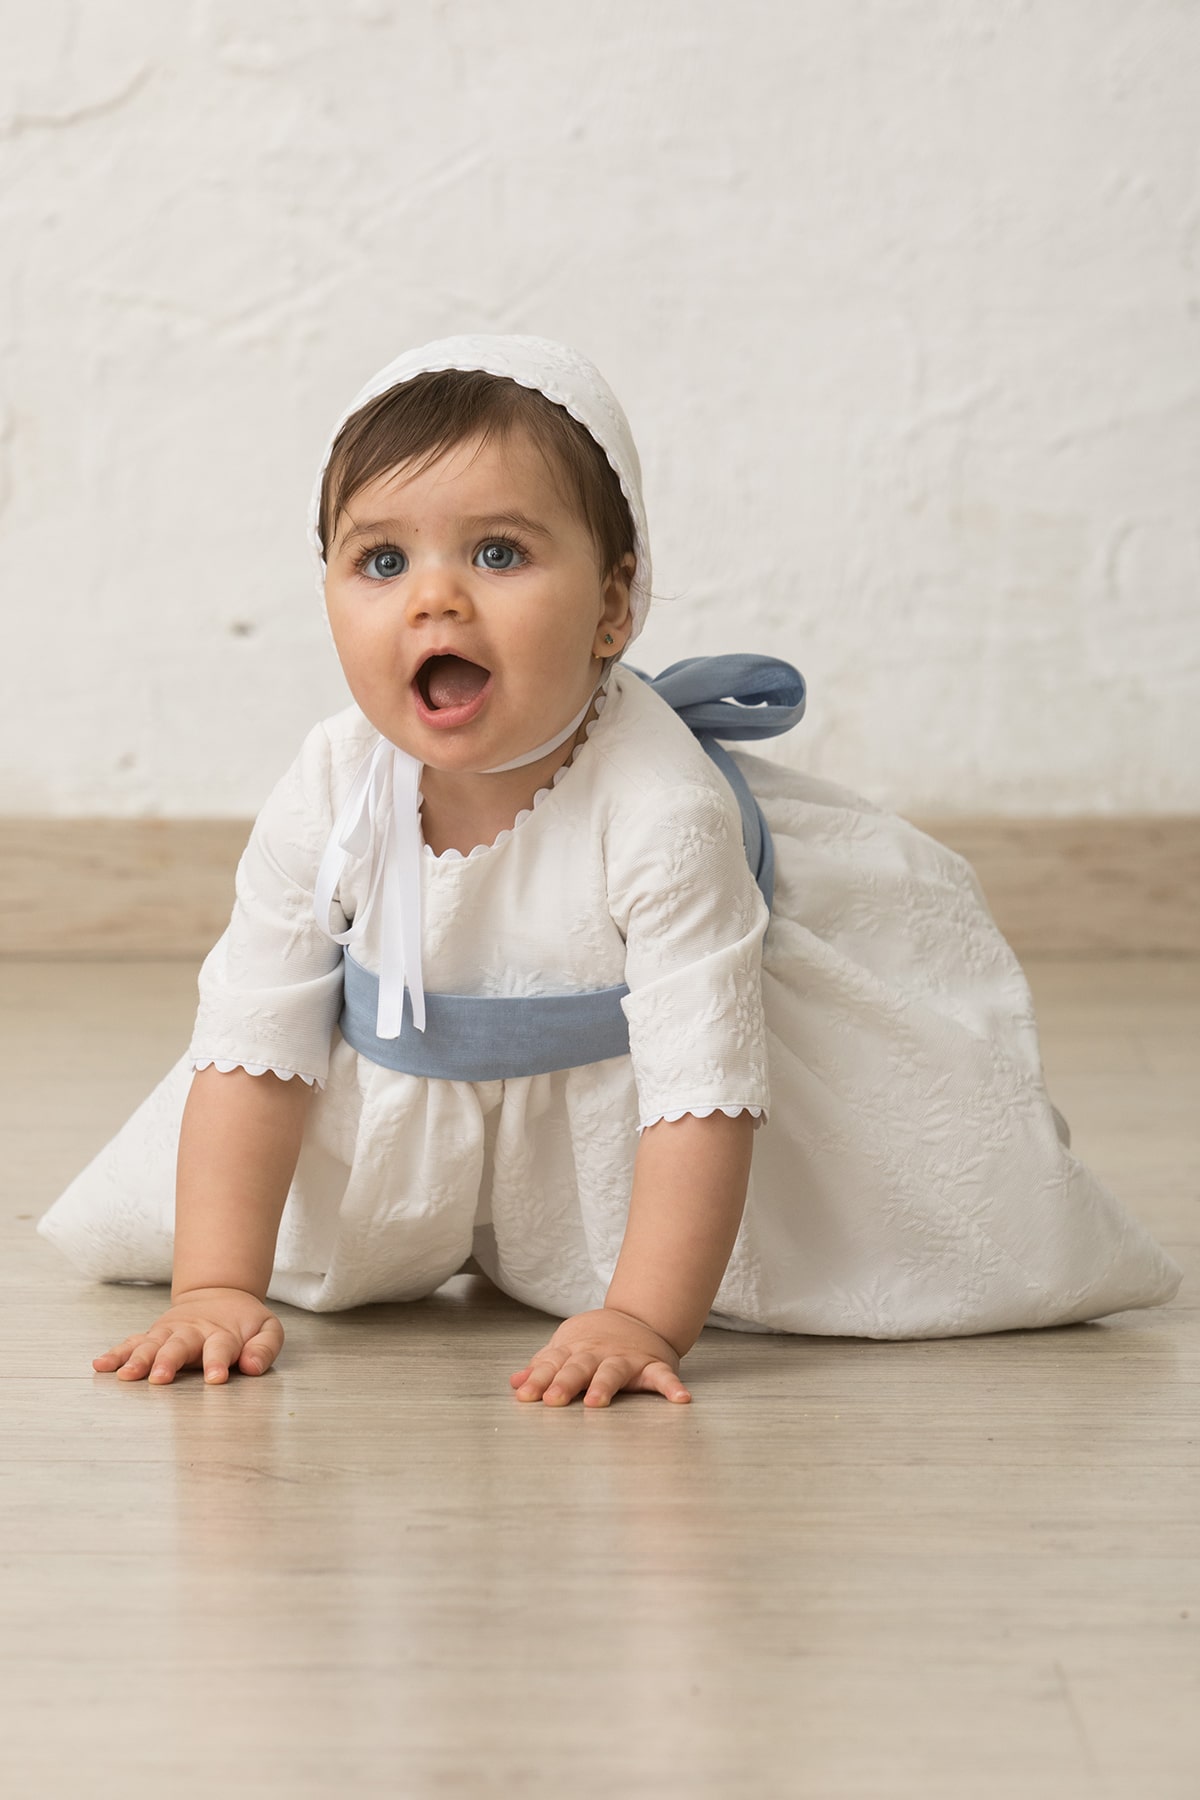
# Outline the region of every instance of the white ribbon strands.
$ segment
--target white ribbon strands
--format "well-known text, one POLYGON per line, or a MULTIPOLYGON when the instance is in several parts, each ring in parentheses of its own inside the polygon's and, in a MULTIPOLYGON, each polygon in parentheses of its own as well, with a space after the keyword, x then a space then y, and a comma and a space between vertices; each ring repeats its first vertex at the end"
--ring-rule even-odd
MULTIPOLYGON (((362 937, 379 898, 381 905, 379 995, 375 1035, 391 1040, 401 1036, 405 985, 410 992, 414 1028, 424 1032, 426 1014, 421 955, 421 871, 420 778, 424 764, 382 737, 358 770, 323 853, 314 890, 314 912, 318 925, 333 941, 347 945, 362 937), (339 933, 329 928, 330 910, 339 885, 352 859, 370 867, 367 896, 347 931, 339 933)), ((559 747, 580 727, 600 688, 596 688, 570 723, 551 739, 511 761, 483 772, 496 775, 532 763, 559 747)))
POLYGON ((423 764, 382 738, 359 768, 323 854, 314 890, 314 911, 319 925, 334 941, 346 945, 363 936, 377 901, 381 898, 379 999, 376 1032, 382 1038, 395 1039, 401 1032, 405 985, 410 989, 414 1026, 425 1029, 425 1002, 421 963, 421 916, 419 784, 423 764), (330 909, 339 884, 351 859, 370 862, 368 894, 345 933, 330 928, 330 909))
POLYGON ((553 738, 510 761, 487 770, 484 774, 499 774, 524 766, 541 758, 560 746, 576 731, 586 716, 602 684, 598 684, 574 718, 553 738))

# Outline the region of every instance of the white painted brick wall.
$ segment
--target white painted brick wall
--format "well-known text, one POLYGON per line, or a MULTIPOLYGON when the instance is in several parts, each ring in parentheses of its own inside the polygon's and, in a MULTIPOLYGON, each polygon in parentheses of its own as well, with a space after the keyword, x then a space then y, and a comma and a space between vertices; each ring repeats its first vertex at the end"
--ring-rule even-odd
POLYGON ((1200 809, 1200 7, 1185 0, 772 0, 611 0, 586 7, 530 0, 390 5, 381 0, 6 0, 0 82, 0 577, 6 650, 0 670, 0 811, 219 816, 254 812, 312 720, 346 701, 310 581, 303 510, 328 425, 361 380, 400 348, 457 329, 534 331, 571 340, 598 360, 626 404, 643 453, 660 601, 634 660, 653 668, 691 652, 755 648, 793 658, 811 680, 810 718, 773 752, 906 811, 1011 814, 1200 809))

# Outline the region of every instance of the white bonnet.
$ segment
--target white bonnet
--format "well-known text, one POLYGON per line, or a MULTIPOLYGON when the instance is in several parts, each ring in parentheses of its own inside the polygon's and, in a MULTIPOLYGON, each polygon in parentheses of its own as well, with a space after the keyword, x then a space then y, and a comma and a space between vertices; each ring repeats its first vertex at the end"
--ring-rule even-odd
POLYGON ((618 477, 633 520, 637 568, 631 591, 632 639, 641 630, 649 607, 651 570, 639 461, 625 413, 601 374, 585 356, 553 340, 524 335, 468 334, 441 339, 400 355, 371 378, 340 417, 329 436, 310 503, 308 537, 317 565, 317 587, 323 598, 325 571, 318 532, 321 485, 333 445, 345 422, 365 404, 394 387, 424 372, 452 369, 484 372, 506 377, 544 394, 582 424, 604 451, 618 477))

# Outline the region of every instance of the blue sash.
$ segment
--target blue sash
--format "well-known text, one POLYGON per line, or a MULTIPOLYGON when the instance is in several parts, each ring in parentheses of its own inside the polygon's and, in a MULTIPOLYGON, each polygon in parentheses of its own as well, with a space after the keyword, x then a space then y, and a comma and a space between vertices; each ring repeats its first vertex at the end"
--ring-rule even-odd
MULTIPOLYGON (((344 1003, 339 1025, 344 1040, 368 1059, 399 1072, 431 1078, 479 1081, 516 1078, 584 1065, 629 1053, 628 1026, 620 1003, 630 990, 624 985, 581 993, 525 996, 426 995, 426 1030, 414 1029, 409 995, 405 992, 402 1030, 394 1040, 376 1035, 378 979, 344 953, 344 1003)), ((792 728, 803 715, 807 696, 803 676, 788 663, 761 655, 683 658, 654 679, 633 668, 683 719, 730 785, 738 801, 747 860, 769 908, 774 892, 774 850, 767 824, 745 778, 717 739, 746 740, 776 736, 792 728)))
POLYGON ((401 1033, 392 1040, 375 1035, 379 980, 345 952, 344 957, 344 1006, 340 1021, 341 1034, 352 1047, 373 1061, 402 1073, 449 1080, 487 1081, 546 1073, 624 1055, 629 1051, 628 1026, 619 1002, 630 992, 626 984, 574 994, 523 996, 426 995, 426 1029, 420 1033, 413 1026, 410 996, 405 992, 401 1033))

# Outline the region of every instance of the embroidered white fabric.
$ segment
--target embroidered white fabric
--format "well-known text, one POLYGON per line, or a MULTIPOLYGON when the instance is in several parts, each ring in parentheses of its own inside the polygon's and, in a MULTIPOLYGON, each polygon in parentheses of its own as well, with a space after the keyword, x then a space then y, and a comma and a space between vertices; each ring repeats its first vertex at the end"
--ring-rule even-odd
MULTIPOLYGON (((745 1214, 708 1322, 737 1330, 916 1338, 1062 1323, 1168 1299, 1181 1277, 1175 1265, 1060 1140, 1044 1083, 1029 991, 964 862, 905 822, 836 786, 735 751, 775 839, 777 896, 770 923, 745 861, 734 797, 686 728, 651 690, 618 665, 605 709, 565 776, 502 840, 466 857, 421 857, 426 969, 431 992, 551 993, 627 982, 631 1054, 558 1074, 483 1084, 417 1080, 363 1061, 337 1033, 341 953, 312 918, 312 884, 325 839, 373 733, 353 707, 313 731, 258 819, 238 873, 234 918, 202 969, 196 1034, 189 1053, 46 1215, 39 1228, 90 1274, 106 1279, 169 1279, 177 1131, 195 1057, 305 1070, 326 1083, 315 1096, 278 1243, 271 1297, 317 1311, 431 1293, 472 1255, 511 1296, 559 1317, 602 1305, 623 1240, 640 1123, 675 1113, 755 1106, 771 1116, 757 1131, 745 1214)), ((352 880, 340 900, 351 917, 362 895, 352 880)))

